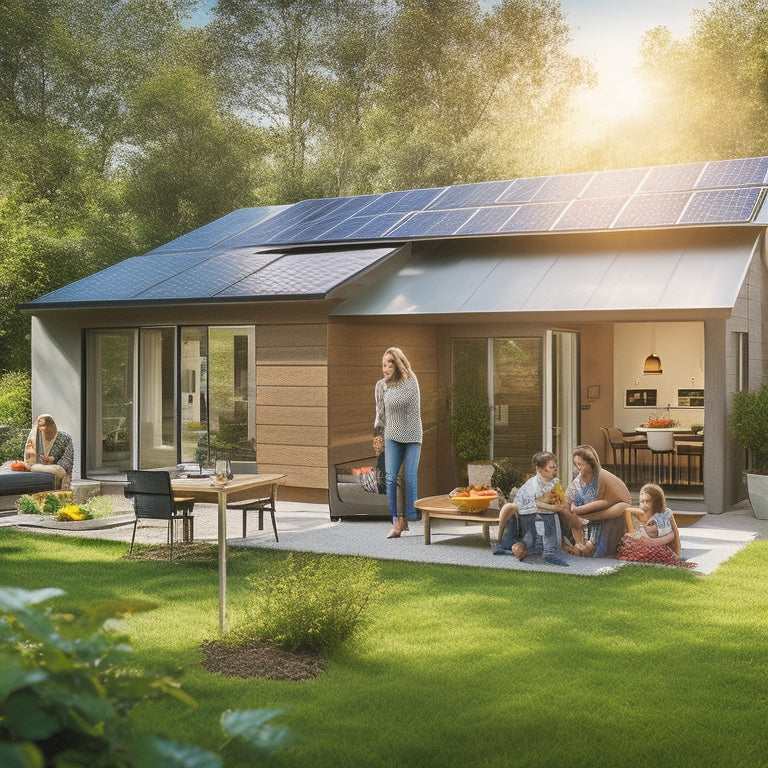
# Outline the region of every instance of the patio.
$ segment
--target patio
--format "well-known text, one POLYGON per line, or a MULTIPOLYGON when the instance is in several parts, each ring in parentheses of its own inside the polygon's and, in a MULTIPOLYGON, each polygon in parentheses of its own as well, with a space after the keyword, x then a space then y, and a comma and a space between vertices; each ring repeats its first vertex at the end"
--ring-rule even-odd
MULTIPOLYGON (((431 546, 424 545, 422 522, 410 523, 410 530, 399 539, 385 539, 391 525, 385 520, 331 521, 327 505, 277 501, 277 521, 280 541, 276 543, 270 525, 258 532, 255 517, 249 518, 248 537, 241 539, 242 521, 240 512, 228 512, 227 527, 229 545, 288 551, 300 551, 362 556, 376 558, 525 571, 544 571, 577 575, 600 575, 627 563, 618 560, 581 558, 562 553, 563 558, 569 562, 569 568, 548 565, 535 556, 520 563, 515 557, 493 556, 483 539, 480 525, 441 520, 433 521, 431 546)), ((693 525, 680 528, 683 558, 698 563, 693 572, 708 574, 752 540, 768 538, 768 521, 755 518, 747 501, 742 501, 722 515, 706 515, 693 525)), ((124 541, 128 549, 133 525, 81 530, 31 526, 29 520, 10 515, 0 519, 0 526, 23 524, 26 529, 69 535, 124 541)), ((196 504, 195 509, 195 536, 197 541, 217 542, 217 510, 214 504, 196 504)), ((136 539, 138 544, 165 543, 167 530, 165 522, 140 521, 136 539)), ((681 503, 676 509, 682 512, 685 508, 681 503)))

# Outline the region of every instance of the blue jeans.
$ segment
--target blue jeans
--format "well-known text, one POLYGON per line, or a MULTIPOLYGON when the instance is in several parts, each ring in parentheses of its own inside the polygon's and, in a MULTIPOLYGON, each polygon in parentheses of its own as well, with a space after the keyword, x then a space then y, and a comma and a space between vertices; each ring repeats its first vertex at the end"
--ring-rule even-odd
POLYGON ((548 513, 540 512, 536 514, 521 515, 521 525, 524 543, 529 552, 533 552, 538 538, 535 525, 537 517, 544 523, 544 530, 542 538, 543 550, 543 555, 555 554, 559 551, 556 518, 556 513, 548 513))
POLYGON ((391 517, 393 521, 398 515, 397 498, 398 492, 397 479, 401 467, 403 467, 405 486, 405 507, 402 516, 415 521, 418 517, 414 504, 418 497, 417 486, 418 467, 420 459, 421 443, 403 443, 386 438, 385 443, 385 477, 391 517))

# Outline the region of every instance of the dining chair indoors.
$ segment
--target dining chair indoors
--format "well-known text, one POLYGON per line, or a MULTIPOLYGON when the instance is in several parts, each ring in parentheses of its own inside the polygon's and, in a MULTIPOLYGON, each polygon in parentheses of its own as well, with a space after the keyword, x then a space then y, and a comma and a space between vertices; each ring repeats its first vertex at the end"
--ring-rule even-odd
MULTIPOLYGON (((269 486, 269 494, 265 496, 239 501, 228 502, 227 509, 238 510, 242 512, 242 537, 247 538, 247 521, 248 513, 258 512, 258 530, 264 530, 264 514, 269 511, 276 542, 279 542, 276 520, 276 502, 277 484, 269 486)), ((258 462, 242 461, 232 461, 231 466, 234 475, 243 474, 258 474, 258 462)))
POLYGON ((134 526, 129 553, 132 554, 139 519, 149 519, 166 520, 168 525, 167 541, 169 545, 169 562, 173 562, 174 526, 175 522, 181 522, 184 528, 186 538, 187 531, 191 529, 193 516, 189 512, 191 508, 188 499, 175 499, 171 484, 170 473, 166 471, 152 470, 128 470, 127 475, 128 483, 124 490, 125 497, 132 499, 135 515, 134 526))

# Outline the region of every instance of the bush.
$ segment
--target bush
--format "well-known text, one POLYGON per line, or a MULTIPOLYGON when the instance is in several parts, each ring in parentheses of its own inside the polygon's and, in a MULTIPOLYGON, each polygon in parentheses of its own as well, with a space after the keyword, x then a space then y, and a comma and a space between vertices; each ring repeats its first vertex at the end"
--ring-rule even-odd
POLYGON ((510 493, 513 488, 518 488, 524 483, 527 478, 526 474, 512 465, 511 461, 507 458, 503 458, 493 462, 494 468, 494 472, 491 483, 493 487, 501 490, 504 495, 505 499, 509 498, 510 493))
POLYGON ((249 578, 257 597, 255 604, 247 608, 244 620, 233 626, 225 639, 226 644, 237 646, 269 641, 289 652, 301 651, 330 652, 353 635, 360 625, 361 614, 379 589, 378 575, 379 569, 375 561, 360 557, 345 557, 302 555, 289 552, 284 572, 270 579, 249 578))
POLYGON ((0 463, 5 461, 23 458, 24 443, 31 425, 31 380, 29 374, 25 372, 10 372, 0 376, 0 463))
MULTIPOLYGON (((141 672, 127 665, 131 651, 126 641, 113 628, 115 618, 149 606, 107 604, 98 606, 79 617, 47 611, 37 605, 65 593, 54 588, 31 591, 0 587, 0 765, 22 768, 38 768, 44 765, 126 768, 158 768, 172 765, 181 768, 222 768, 219 756, 151 734, 135 734, 125 713, 138 701, 170 695, 192 706, 195 702, 169 677, 141 672)), ((288 744, 290 733, 286 728, 266 723, 280 711, 252 710, 223 713, 221 723, 229 738, 241 737, 263 755, 288 744)))

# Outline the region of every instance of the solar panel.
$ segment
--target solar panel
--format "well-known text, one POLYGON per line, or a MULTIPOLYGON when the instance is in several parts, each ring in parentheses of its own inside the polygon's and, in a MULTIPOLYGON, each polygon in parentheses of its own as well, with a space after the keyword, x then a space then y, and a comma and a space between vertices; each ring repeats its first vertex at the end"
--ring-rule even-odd
POLYGON ((496 206, 494 207, 477 209, 467 221, 462 226, 457 229, 455 234, 460 235, 487 234, 493 234, 500 231, 513 214, 518 211, 519 206, 496 206))
POLYGON ((521 178, 515 179, 510 187, 498 197, 497 203, 501 204, 510 203, 521 203, 530 202, 535 194, 544 184, 548 177, 536 177, 534 178, 521 178))
POLYGON ((679 224, 729 223, 746 222, 750 220, 762 191, 758 188, 743 188, 739 189, 712 190, 694 193, 686 209, 681 216, 679 224))
POLYGON ((204 226, 183 235, 153 250, 152 253, 159 253, 178 252, 209 248, 227 238, 248 230, 271 215, 274 215, 286 209, 286 205, 257 208, 246 208, 234 211, 204 226))
POLYGON ((429 208, 441 209, 464 208, 474 208, 494 204, 501 195, 508 190, 513 182, 508 180, 507 181, 487 182, 454 186, 448 188, 430 204, 429 208))
POLYGON ((639 192, 667 192, 687 190, 693 190, 706 165, 704 162, 666 166, 652 167, 640 187, 639 192))
POLYGON ((606 171, 595 174, 580 196, 584 198, 611 197, 624 197, 635 193, 639 185, 648 174, 648 168, 606 171))
POLYGON ((433 188, 386 193, 381 195, 359 210, 359 215, 375 215, 394 212, 408 213, 419 210, 425 210, 445 188, 433 188))
POLYGON ((386 247, 365 249, 283 254, 266 266, 216 294, 217 298, 247 298, 253 296, 269 297, 296 296, 322 296, 343 282, 391 253, 393 249, 386 247))
POLYGON ((553 203, 529 204, 520 206, 510 219, 497 231, 501 232, 525 232, 548 231, 566 207, 563 202, 553 203))
POLYGON ((627 198, 604 197, 594 199, 573 201, 553 226, 552 230, 591 230, 608 229, 625 203, 627 198))
POLYGON ((386 236, 394 238, 438 236, 453 235, 470 217, 474 213, 474 209, 461 209, 450 211, 426 211, 414 213, 402 223, 388 232, 386 236))
POLYGON ((696 184, 696 188, 703 188, 737 186, 760 185, 765 183, 768 170, 768 157, 758 157, 745 159, 714 161, 707 163, 704 171, 696 184))
POLYGON ((614 223, 614 228, 624 228, 658 226, 668 226, 676 224, 687 203, 691 196, 690 191, 636 195, 631 198, 614 223))
POLYGON ((163 298, 167 299, 198 298, 207 298, 212 296, 247 276, 263 268, 277 258, 276 253, 261 253, 252 249, 241 249, 222 253, 153 285, 145 291, 135 293, 133 299, 163 298))
POLYGON ((530 201, 567 201, 576 198, 589 182, 592 178, 593 174, 574 174, 570 175, 549 177, 533 196, 530 201))

